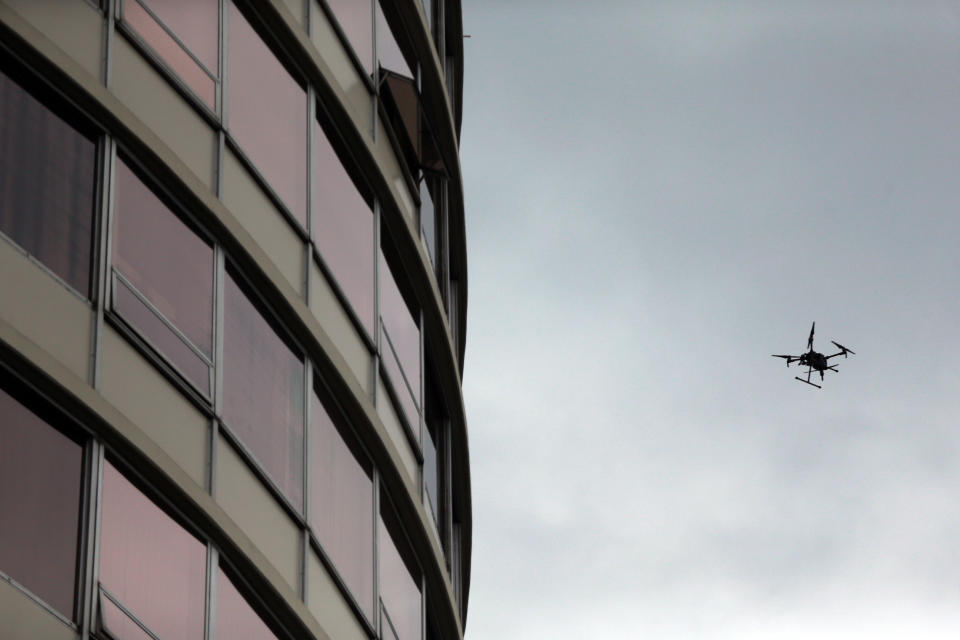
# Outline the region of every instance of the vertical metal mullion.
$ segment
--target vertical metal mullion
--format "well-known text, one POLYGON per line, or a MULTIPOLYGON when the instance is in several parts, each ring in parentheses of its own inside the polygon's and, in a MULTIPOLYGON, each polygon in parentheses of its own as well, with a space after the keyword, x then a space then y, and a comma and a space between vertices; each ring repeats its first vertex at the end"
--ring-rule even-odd
POLYGON ((114 30, 116 13, 118 9, 116 5, 116 0, 106 0, 104 11, 104 32, 102 40, 102 45, 103 49, 101 59, 101 69, 103 85, 109 89, 111 87, 112 73, 112 62, 114 30))
POLYGON ((207 578, 205 588, 206 607, 205 640, 215 640, 216 634, 216 604, 218 568, 219 564, 218 556, 218 552, 215 546, 208 541, 207 546, 207 578))
POLYGON ((102 486, 104 459, 104 446, 95 440, 91 440, 89 446, 90 462, 87 467, 88 505, 89 510, 85 530, 84 590, 82 603, 83 607, 81 629, 81 638, 88 638, 93 631, 93 620, 96 609, 99 569, 99 547, 101 520, 102 486))
POLYGON ((209 450, 208 487, 211 496, 216 498, 216 483, 219 440, 219 419, 223 411, 224 342, 225 302, 225 282, 226 278, 225 265, 226 259, 222 247, 219 243, 214 246, 215 265, 214 292, 215 321, 214 326, 214 365, 215 375, 213 399, 214 403, 214 415, 211 419, 209 450))
POLYGON ((104 317, 109 288, 109 279, 108 274, 111 256, 113 205, 113 184, 115 179, 116 149, 116 142, 108 136, 104 136, 100 158, 102 162, 100 176, 102 181, 100 193, 99 222, 98 236, 99 250, 97 258, 96 315, 92 345, 90 380, 93 387, 98 388, 100 384, 102 341, 104 330, 104 317))
POLYGON ((305 357, 304 394, 303 398, 304 408, 304 433, 302 459, 303 469, 303 504, 304 526, 302 533, 302 549, 300 567, 300 594, 303 602, 307 603, 308 591, 308 558, 310 551, 310 540, 309 535, 311 519, 310 482, 310 445, 312 414, 311 406, 313 382, 313 365, 309 358, 305 357))
POLYGON ((373 618, 372 622, 377 633, 378 637, 382 637, 381 621, 379 547, 380 543, 379 539, 380 479, 377 467, 374 464, 373 471, 373 489, 374 493, 373 506, 373 565, 374 574, 373 578, 374 604, 373 618))
POLYGON ((374 335, 372 336, 374 344, 374 351, 372 355, 371 380, 371 397, 374 407, 378 407, 379 399, 378 395, 379 357, 381 346, 380 301, 380 262, 379 258, 381 238, 381 211, 379 198, 374 196, 374 231, 373 238, 374 248, 373 252, 374 268, 374 335))

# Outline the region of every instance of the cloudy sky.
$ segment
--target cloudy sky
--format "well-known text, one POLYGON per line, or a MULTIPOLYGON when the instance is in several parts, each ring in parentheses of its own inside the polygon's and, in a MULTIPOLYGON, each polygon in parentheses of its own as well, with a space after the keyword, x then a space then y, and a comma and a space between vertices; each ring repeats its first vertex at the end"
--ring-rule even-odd
POLYGON ((473 575, 467 640, 622 638, 960 638, 960 157, 960 3, 916 0, 671 1, 464 0, 466 60, 462 160, 466 191, 470 298, 465 388, 471 443, 474 508, 473 575), (819 390, 799 383, 772 353, 801 353, 813 320, 817 321, 816 347, 827 352, 833 339, 857 351, 819 390))

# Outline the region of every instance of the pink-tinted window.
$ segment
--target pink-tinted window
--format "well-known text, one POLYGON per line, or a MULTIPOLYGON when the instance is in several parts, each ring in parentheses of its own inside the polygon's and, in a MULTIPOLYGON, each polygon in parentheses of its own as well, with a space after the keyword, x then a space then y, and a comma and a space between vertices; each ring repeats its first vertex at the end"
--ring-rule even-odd
POLYGON ((306 227, 307 155, 307 106, 305 92, 232 2, 229 8, 228 95, 227 114, 229 131, 244 152, 298 221, 306 227))
POLYGON ((223 378, 224 396, 223 417, 228 427, 265 470, 295 508, 303 509, 303 440, 304 426, 303 403, 304 367, 302 362, 278 335, 237 284, 232 276, 228 276, 225 287, 224 368, 223 378))
POLYGON ((388 70, 410 78, 415 77, 403 53, 391 28, 384 15, 381 5, 381 0, 377 0, 376 7, 376 27, 377 55, 380 66, 388 70))
POLYGON ((419 571, 400 529, 397 519, 387 501, 381 501, 378 535, 379 551, 380 601, 398 640, 419 640, 421 636, 421 597, 419 571))
POLYGON ((82 458, 82 447, 59 433, 5 392, 0 389, 0 571, 14 579, 66 617, 74 620, 75 583, 77 564, 82 458))
POLYGON ((395 277, 382 251, 379 255, 380 264, 379 269, 381 326, 384 333, 381 340, 381 352, 383 365, 398 397, 402 409, 415 434, 419 434, 419 414, 421 383, 420 348, 420 333, 418 323, 401 293, 395 277))
POLYGON ((234 640, 277 640, 275 635, 251 607, 239 592, 221 567, 218 572, 216 607, 216 638, 234 640))
POLYGON ((362 63, 367 73, 372 75, 373 41, 373 26, 372 3, 367 0, 326 0, 356 54, 362 63))
POLYGON ((0 72, 0 230, 80 293, 88 297, 91 293, 90 279, 95 194, 95 143, 80 133, 25 91, 6 75, 0 72))
POLYGON ((125 0, 123 4, 123 19, 211 109, 215 108, 219 28, 218 0, 125 0))
POLYGON ((371 208, 344 167, 319 123, 315 125, 315 196, 313 202, 313 236, 319 251, 370 336, 374 336, 374 220, 371 208))
POLYGON ((340 429, 316 394, 313 394, 311 412, 310 457, 311 507, 311 525, 322 547, 337 569, 365 613, 373 619, 373 530, 374 522, 372 468, 350 433, 340 429))
MULTIPOLYGON (((186 640, 202 640, 204 633, 204 619, 206 556, 206 546, 191 535, 138 490, 108 462, 103 471, 99 580, 102 587, 160 638, 176 638, 186 640)), ((118 640, 139 639, 142 635, 134 622, 107 604, 103 621, 111 635, 118 640)))
POLYGON ((116 310, 203 392, 209 394, 210 388, 209 362, 212 357, 213 278, 213 249, 173 213, 122 161, 117 162, 116 180, 113 261, 122 278, 117 280, 114 302, 116 310), (179 335, 158 316, 157 311, 183 335, 179 335), (153 308, 148 307, 141 298, 145 298, 153 308))

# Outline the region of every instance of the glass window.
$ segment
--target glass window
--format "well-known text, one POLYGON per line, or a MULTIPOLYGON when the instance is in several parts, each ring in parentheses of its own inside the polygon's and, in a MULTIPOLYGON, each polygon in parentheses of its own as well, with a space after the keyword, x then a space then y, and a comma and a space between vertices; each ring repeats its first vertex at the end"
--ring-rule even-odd
POLYGON ((373 71, 373 26, 372 3, 364 0, 326 0, 328 4, 357 56, 363 65, 365 71, 370 75, 373 71))
POLYGON ((315 392, 312 397, 310 447, 311 525, 321 545, 365 613, 373 620, 373 521, 374 517, 372 467, 351 434, 340 428, 315 392))
POLYGON ((319 121, 315 128, 315 195, 313 207, 313 234, 318 250, 370 336, 374 336, 374 218, 370 206, 344 167, 319 121))
POLYGON ((376 7, 376 26, 377 54, 380 66, 385 69, 409 78, 415 78, 414 74, 403 53, 381 7, 382 0, 377 0, 376 7))
POLYGON ((421 383, 420 350, 420 332, 417 320, 400 291, 394 275, 381 249, 379 256, 380 307, 381 325, 383 332, 381 347, 383 365, 398 397, 402 410, 415 435, 419 435, 419 403, 421 383))
POLYGON ((239 592, 221 567, 218 572, 217 592, 216 623, 216 637, 233 640, 276 640, 276 636, 268 627, 239 592))
POLYGON ((91 294, 91 263, 95 193, 95 175, 96 145, 39 102, 0 71, 0 230, 88 299, 91 294))
POLYGON ((114 266, 120 276, 116 282, 114 306, 124 319, 138 330, 192 382, 205 394, 210 395, 210 364, 212 360, 213 289, 214 267, 213 248, 196 234, 139 180, 123 160, 117 162, 113 248, 114 266))
POLYGON ((204 635, 204 617, 206 558, 206 547, 139 491, 108 461, 103 471, 99 582, 108 593, 101 597, 102 623, 110 635, 118 640, 138 639, 144 636, 134 621, 117 607, 117 602, 160 638, 202 639, 204 635))
POLYGON ((82 447, 58 432, 4 391, 0 390, 0 570, 12 578, 68 618, 74 619, 74 610, 81 495, 82 447))
POLYGON ((125 0, 123 4, 123 19, 211 109, 215 108, 218 60, 219 17, 218 0, 211 0, 125 0))
POLYGON ((225 300, 223 384, 224 392, 223 417, 230 430, 245 446, 273 480, 295 508, 303 509, 303 401, 304 367, 302 362, 259 312, 236 283, 234 277, 228 274, 225 289, 225 300))
POLYGON ((305 91, 275 56, 232 2, 229 8, 228 95, 228 126, 233 137, 296 219, 306 227, 306 212, 307 104, 305 91))
POLYGON ((436 221, 436 210, 432 190, 432 180, 426 176, 423 176, 420 181, 420 197, 421 201, 420 210, 420 221, 426 244, 428 250, 427 252, 432 264, 436 265, 437 246, 436 221))
POLYGON ((435 523, 439 524, 440 511, 439 507, 440 485, 440 460, 438 456, 439 434, 439 426, 428 419, 426 423, 427 428, 423 446, 423 471, 424 483, 432 515, 435 523))
MULTIPOLYGON (((419 571, 403 536, 397 518, 385 500, 381 504, 378 535, 380 555, 379 560, 380 592, 381 607, 397 640, 421 640, 421 597, 419 571)), ((389 636, 386 619, 383 626, 385 638, 389 636)))

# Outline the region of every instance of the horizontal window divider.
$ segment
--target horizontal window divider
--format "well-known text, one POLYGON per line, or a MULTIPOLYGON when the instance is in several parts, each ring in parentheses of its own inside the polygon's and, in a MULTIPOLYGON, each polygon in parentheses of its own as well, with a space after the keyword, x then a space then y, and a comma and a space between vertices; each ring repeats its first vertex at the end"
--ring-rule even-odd
POLYGON ((2 571, 0 571, 0 580, 8 584, 23 595, 31 600, 47 612, 56 617, 56 619, 74 631, 79 631, 79 627, 73 622, 58 611, 30 590, 2 571))
MULTIPOLYGON (((368 72, 360 58, 336 17, 333 11, 329 8, 327 0, 318 0, 320 6, 343 47, 362 80, 367 84, 367 87, 371 94, 375 92, 375 85, 372 75, 368 72)), ((371 41, 371 51, 369 52, 372 61, 373 53, 373 44, 371 41)), ((374 14, 371 12, 371 18, 374 19, 374 14)), ((311 39, 311 46, 314 46, 311 39)))
MULTIPOLYGON (((124 11, 126 3, 131 2, 135 2, 145 10, 148 14, 200 68, 200 69, 216 82, 218 81, 217 75, 209 70, 206 66, 174 32, 163 22, 149 6, 140 0, 123 0, 122 6, 124 11)), ((121 15, 121 23, 127 22, 125 16, 121 15)))
POLYGON ((91 310, 95 310, 95 303, 86 296, 74 288, 36 257, 18 244, 10 237, 0 231, 0 239, 6 242, 14 249, 23 256, 27 258, 29 262, 37 266, 44 272, 51 277, 60 285, 67 289, 68 292, 75 296, 87 305, 91 310))
MULTIPOLYGON (((220 128, 220 117, 210 106, 205 103, 153 49, 126 21, 119 21, 115 23, 117 29, 144 58, 195 111, 216 131, 220 128)), ((220 79, 212 78, 216 86, 220 84, 220 79)))
POLYGON ((407 374, 403 367, 394 347, 386 326, 381 323, 384 336, 391 353, 398 364, 403 378, 403 382, 407 389, 409 394, 418 410, 418 411, 422 411, 419 399, 414 394, 408 379, 407 374))
POLYGON ((327 265, 320 252, 319 248, 311 241, 311 250, 318 267, 333 290, 336 296, 364 341, 366 346, 372 354, 376 350, 374 338, 370 336, 339 283, 334 276, 331 269, 327 265))
POLYGON ((311 547, 321 559, 321 563, 329 574, 340 591, 346 600, 352 611, 367 633, 372 637, 376 636, 373 623, 364 612, 351 591, 346 584, 339 572, 334 562, 328 556, 311 527, 308 532, 311 547))
MULTIPOLYGON (((120 600, 104 587, 102 583, 98 583, 99 592, 108 599, 128 618, 137 625, 140 629, 154 640, 161 640, 151 629, 120 602, 120 600)), ((101 614, 100 626, 105 627, 102 620, 102 611, 101 614)), ((107 629, 108 634, 113 638, 113 634, 107 629)))
POLYGON ((381 364, 381 373, 383 377, 384 384, 389 396, 389 401, 393 403, 396 408, 396 413, 418 464, 422 465, 424 460, 420 444, 416 441, 416 435, 408 423, 406 416, 401 408, 393 385, 381 364))
MULTIPOLYGON (((301 241, 309 241, 309 234, 307 230, 290 211, 287 206, 245 152, 227 128, 224 128, 225 139, 231 151, 240 159, 241 163, 254 179, 257 184, 264 192, 298 236, 301 241)), ((306 158, 304 158, 304 171, 306 171, 306 158)))
MULTIPOLYGON (((148 298, 137 289, 133 283, 120 272, 117 268, 113 267, 112 270, 113 276, 118 279, 146 306, 173 332, 178 339, 182 342, 209 367, 213 367, 214 363, 210 357, 205 354, 188 338, 160 311, 150 302, 148 298)), ((120 311, 113 310, 117 313, 120 311)))
POLYGON ((111 308, 106 308, 104 315, 105 320, 127 340, 143 356, 159 369, 160 373, 180 391, 184 394, 187 400, 203 413, 206 418, 214 417, 212 399, 206 396, 191 383, 187 377, 183 374, 171 363, 145 338, 118 313, 111 308))
POLYGON ((301 529, 306 529, 308 525, 301 512, 296 509, 257 459, 242 442, 231 430, 227 423, 220 419, 220 431, 241 458, 264 485, 281 506, 293 520, 296 526, 301 529))

